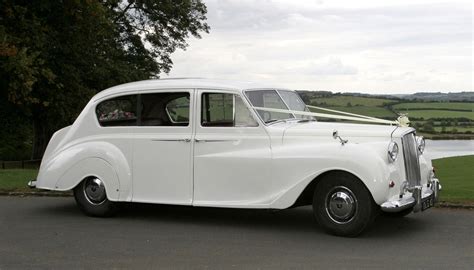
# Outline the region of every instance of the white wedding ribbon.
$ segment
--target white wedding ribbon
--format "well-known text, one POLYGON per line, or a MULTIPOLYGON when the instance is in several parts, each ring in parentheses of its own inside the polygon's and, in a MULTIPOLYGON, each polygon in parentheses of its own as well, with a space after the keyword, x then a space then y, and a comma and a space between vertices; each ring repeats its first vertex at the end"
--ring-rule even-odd
POLYGON ((379 118, 371 117, 363 115, 356 114, 347 112, 330 109, 310 105, 306 105, 306 107, 326 111, 342 114, 347 115, 364 118, 368 119, 379 120, 385 120, 379 118))
POLYGON ((309 112, 280 109, 261 107, 253 107, 254 109, 262 111, 274 112, 283 113, 289 113, 297 115, 313 116, 318 117, 334 119, 346 120, 362 122, 371 123, 375 123, 395 125, 400 125, 399 121, 393 121, 377 118, 366 116, 350 113, 334 110, 312 106, 307 105, 307 107, 312 108, 338 113, 345 115, 340 115, 321 113, 309 112), (350 116, 343 116, 348 115, 350 116))

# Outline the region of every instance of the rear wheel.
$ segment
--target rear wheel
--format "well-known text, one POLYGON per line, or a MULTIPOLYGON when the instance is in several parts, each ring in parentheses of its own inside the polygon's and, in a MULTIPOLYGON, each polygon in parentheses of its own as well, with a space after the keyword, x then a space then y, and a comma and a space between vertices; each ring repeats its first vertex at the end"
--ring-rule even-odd
POLYGON ((90 177, 83 180, 74 190, 74 196, 77 203, 80 209, 86 214, 90 216, 96 216, 100 217, 113 215, 117 209, 116 203, 112 202, 108 200, 106 194, 106 190, 102 180, 96 177, 90 177))
POLYGON ((332 234, 342 236, 356 236, 363 232, 374 220, 377 212, 377 208, 370 193, 362 182, 352 175, 345 173, 333 173, 324 177, 316 186, 313 199, 313 210, 316 220, 322 227, 326 231, 332 234))

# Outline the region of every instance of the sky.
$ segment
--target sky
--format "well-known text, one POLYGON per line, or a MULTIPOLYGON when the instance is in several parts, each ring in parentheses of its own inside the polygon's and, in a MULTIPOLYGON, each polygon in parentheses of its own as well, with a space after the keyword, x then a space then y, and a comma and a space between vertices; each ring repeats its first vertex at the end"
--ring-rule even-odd
POLYGON ((172 54, 173 67, 169 74, 162 74, 161 78, 174 77, 200 77, 259 82, 295 89, 322 90, 337 92, 359 92, 375 94, 405 94, 417 92, 442 92, 473 91, 473 9, 471 1, 461 0, 445 1, 410 0, 386 1, 372 0, 320 0, 314 1, 292 0, 286 1, 258 0, 204 0, 208 9, 207 22, 211 28, 209 34, 203 34, 201 39, 189 38, 187 50, 178 50, 172 54))

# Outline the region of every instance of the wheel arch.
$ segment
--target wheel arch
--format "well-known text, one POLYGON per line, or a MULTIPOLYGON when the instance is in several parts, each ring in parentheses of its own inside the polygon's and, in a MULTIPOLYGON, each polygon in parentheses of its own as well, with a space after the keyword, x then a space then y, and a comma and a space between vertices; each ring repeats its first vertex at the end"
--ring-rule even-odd
POLYGON ((345 170, 339 169, 333 169, 324 172, 318 175, 312 180, 307 184, 294 203, 290 208, 307 205, 312 205, 313 201, 314 192, 321 180, 329 176, 334 175, 334 176, 341 175, 348 175, 352 177, 358 181, 368 190, 371 196, 373 201, 375 201, 372 193, 367 185, 360 178, 360 177, 353 173, 345 170))
POLYGON ((116 201, 120 200, 120 183, 116 172, 112 165, 103 159, 95 157, 92 157, 81 160, 65 172, 58 180, 55 186, 57 190, 72 190, 85 180, 92 177, 98 177, 103 183, 106 190, 107 198, 111 201, 116 201), (83 169, 87 167, 87 171, 83 169))
POLYGON ((130 201, 132 196, 131 169, 126 157, 118 147, 111 143, 100 141, 87 141, 67 148, 57 153, 42 166, 38 174, 37 181, 37 188, 61 191, 71 190, 87 177, 95 176, 103 180, 106 187, 108 199, 112 201, 130 201))

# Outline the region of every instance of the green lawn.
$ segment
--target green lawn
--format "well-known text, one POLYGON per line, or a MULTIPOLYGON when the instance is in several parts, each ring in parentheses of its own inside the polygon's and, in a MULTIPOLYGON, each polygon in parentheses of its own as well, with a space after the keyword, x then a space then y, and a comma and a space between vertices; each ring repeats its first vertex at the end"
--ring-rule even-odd
POLYGON ((433 160, 433 166, 435 167, 437 176, 440 180, 442 186, 441 197, 441 201, 454 202, 467 202, 474 203, 474 155, 469 156, 455 157, 433 160))
POLYGON ((396 110, 401 110, 414 108, 417 109, 447 109, 454 110, 458 109, 463 110, 469 110, 474 111, 474 103, 470 103, 464 102, 466 103, 458 102, 422 102, 420 103, 402 103, 394 105, 393 108, 396 110))
POLYGON ((28 182, 36 178, 38 171, 35 169, 5 169, 0 171, 0 191, 32 191, 27 185, 28 182))

